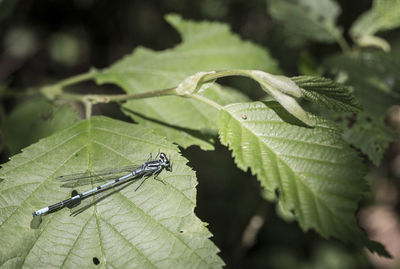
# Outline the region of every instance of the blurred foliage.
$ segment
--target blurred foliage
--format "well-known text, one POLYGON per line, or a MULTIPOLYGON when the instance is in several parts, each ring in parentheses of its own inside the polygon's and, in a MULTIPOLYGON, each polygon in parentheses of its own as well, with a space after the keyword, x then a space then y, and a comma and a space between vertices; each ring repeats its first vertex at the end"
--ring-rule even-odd
POLYGON ((4 138, 7 142, 8 149, 11 155, 18 153, 21 149, 30 145, 36 142, 40 139, 48 136, 67 127, 73 123, 79 120, 79 116, 70 106, 64 105, 56 105, 43 98, 35 98, 18 105, 8 116, 2 123, 1 129, 4 131, 4 138))
POLYGON ((289 33, 304 37, 311 40, 330 43, 334 42, 341 36, 341 30, 336 25, 336 20, 341 11, 339 6, 335 1, 329 0, 311 1, 307 0, 287 1, 288 0, 278 1, 270 0, 268 3, 269 12, 273 19, 279 21, 289 33))
POLYGON ((85 48, 80 39, 72 35, 64 33, 55 33, 51 38, 49 44, 49 52, 50 56, 53 61, 66 66, 71 66, 76 65, 80 61, 82 56, 85 52, 85 48))
MULTIPOLYGON (((169 48, 180 42, 179 36, 163 19, 164 13, 175 12, 186 18, 223 21, 229 24, 236 33, 268 49, 286 75, 320 75, 331 76, 351 88, 364 109, 361 114, 347 113, 323 114, 342 126, 344 138, 363 153, 375 165, 380 165, 381 174, 372 176, 371 182, 379 184, 378 178, 393 176, 387 168, 399 153, 399 147, 392 143, 399 136, 385 123, 389 107, 400 104, 400 39, 398 15, 399 1, 394 0, 356 1, 313 0, 273 1, 256 0, 180 1, 176 0, 126 1, 77 0, 71 1, 30 1, 4 0, 0 3, 0 69, 1 125, 0 136, 1 164, 13 153, 45 136, 76 121, 78 117, 74 111, 61 104, 54 105, 42 99, 27 100, 25 92, 29 87, 41 85, 85 71, 93 67, 106 67, 139 45, 158 50, 169 48), (376 46, 368 50, 363 46, 376 46)), ((255 194, 261 190, 254 177, 236 168, 227 150, 217 144, 215 152, 202 152, 196 146, 183 150, 199 177, 197 214, 199 218, 210 223, 209 228, 228 268, 368 268, 375 264, 356 248, 333 241, 325 241, 312 232, 303 234, 296 223, 290 223, 290 212, 281 212, 255 194), (242 235, 252 217, 261 213, 265 222, 257 232, 256 242, 249 246, 243 246, 242 235), (286 215, 288 223, 276 215, 286 215)), ((227 79, 222 82, 230 86, 234 83, 251 96, 262 96, 255 83, 227 79)), ((121 93, 115 88, 98 88, 92 84, 74 86, 71 91, 121 93)), ((107 116, 126 119, 118 109, 108 109, 107 116)), ((310 107, 315 112, 323 115, 322 109, 310 107)), ((394 212, 398 216, 398 200, 394 212)), ((398 193, 399 185, 394 184, 394 188, 398 193)), ((372 196, 366 203, 374 203, 372 196)), ((394 268, 395 261, 386 268, 394 268)))
POLYGON ((375 165, 379 165, 389 144, 395 140, 397 136, 384 122, 389 107, 400 103, 400 97, 398 93, 400 89, 400 59, 391 53, 387 53, 380 51, 368 51, 349 55, 339 54, 329 57, 325 62, 325 66, 340 78, 342 82, 352 87, 355 95, 363 106, 364 111, 355 117, 348 114, 341 114, 338 119, 344 131, 344 138, 350 143, 360 149, 365 154, 366 154, 375 165))
POLYGON ((361 46, 375 46, 384 50, 385 51, 390 51, 390 46, 385 39, 375 36, 377 32, 390 30, 400 26, 400 4, 399 0, 374 0, 372 8, 360 16, 354 23, 350 30, 350 34, 356 43, 361 46))

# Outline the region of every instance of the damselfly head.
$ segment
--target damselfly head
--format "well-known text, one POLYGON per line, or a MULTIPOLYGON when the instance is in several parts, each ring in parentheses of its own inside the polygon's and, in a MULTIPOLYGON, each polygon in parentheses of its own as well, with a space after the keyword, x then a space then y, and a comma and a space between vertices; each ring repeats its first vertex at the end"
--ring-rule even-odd
POLYGON ((165 167, 167 171, 172 171, 172 167, 170 162, 165 153, 160 153, 160 160, 161 164, 165 167))

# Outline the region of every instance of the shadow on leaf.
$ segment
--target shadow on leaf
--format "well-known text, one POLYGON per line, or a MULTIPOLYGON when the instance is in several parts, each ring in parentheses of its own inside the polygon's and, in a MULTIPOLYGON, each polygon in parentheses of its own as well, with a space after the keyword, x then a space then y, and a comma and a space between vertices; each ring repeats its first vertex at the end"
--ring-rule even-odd
POLYGON ((148 117, 129 109, 130 108, 122 107, 121 109, 126 112, 134 115, 143 119, 163 126, 169 128, 179 131, 184 132, 191 136, 209 143, 214 143, 215 141, 215 137, 217 136, 217 132, 214 133, 212 130, 206 130, 200 131, 187 128, 185 128, 173 125, 167 123, 153 118, 148 117))
POLYGON ((295 117, 291 114, 278 103, 279 102, 273 101, 263 101, 264 104, 275 112, 281 119, 287 123, 298 126, 312 129, 314 127, 311 127, 307 125, 295 117))

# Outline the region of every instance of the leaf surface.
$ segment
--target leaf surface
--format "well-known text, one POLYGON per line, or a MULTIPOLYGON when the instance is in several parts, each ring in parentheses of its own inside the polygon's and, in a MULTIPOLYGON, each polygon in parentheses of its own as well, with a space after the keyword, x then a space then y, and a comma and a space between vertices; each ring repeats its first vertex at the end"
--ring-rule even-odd
MULTIPOLYGON (((295 124, 295 119, 280 106, 275 103, 268 103, 254 102, 252 103, 233 104, 224 107, 220 114, 220 140, 232 150, 237 165, 243 170, 251 169, 252 173, 256 174, 262 185, 270 194, 277 194, 280 204, 284 210, 293 212, 303 230, 314 229, 325 238, 334 237, 344 241, 349 241, 363 246, 374 244, 369 241, 358 225, 355 216, 359 201, 363 194, 368 188, 363 176, 366 170, 356 151, 352 150, 340 137, 340 132, 326 121, 311 115, 316 124, 314 128, 307 128, 295 124)), ((374 249, 384 253, 381 248, 374 249)))
MULTIPOLYGON (((102 117, 96 117, 82 121, 23 150, 21 154, 15 155, 0 171, 0 177, 4 179, 0 184, 0 266, 10 268, 44 268, 48 267, 87 268, 95 267, 94 257, 101 263, 96 267, 109 268, 193 268, 220 267, 224 264, 216 254, 218 250, 209 239, 210 235, 204 224, 194 214, 196 195, 195 187, 197 183, 194 172, 186 164, 187 160, 179 155, 176 147, 154 134, 149 129, 102 117), (72 189, 60 188, 60 183, 53 179, 60 175, 125 166, 145 162, 151 153, 156 154, 159 150, 169 155, 173 165, 173 172, 162 170, 160 177, 166 185, 150 177, 136 192, 137 180, 127 185, 73 218, 67 208, 45 215, 39 229, 31 229, 30 224, 33 211, 70 197, 72 189)), ((78 186, 77 191, 81 192, 95 186, 78 186)))

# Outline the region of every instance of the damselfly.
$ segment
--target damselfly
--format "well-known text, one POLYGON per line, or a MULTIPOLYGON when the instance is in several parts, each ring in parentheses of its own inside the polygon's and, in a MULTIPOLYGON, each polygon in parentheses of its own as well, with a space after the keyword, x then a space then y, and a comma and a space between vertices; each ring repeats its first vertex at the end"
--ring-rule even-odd
POLYGON ((69 206, 77 203, 81 200, 106 189, 111 188, 127 180, 141 176, 141 181, 135 191, 142 185, 146 178, 153 176, 156 180, 158 175, 164 168, 168 171, 172 171, 172 166, 165 153, 159 153, 154 160, 151 160, 151 155, 148 161, 136 168, 131 170, 131 171, 127 168, 105 171, 98 173, 91 174, 85 173, 62 176, 58 177, 62 181, 76 181, 79 185, 79 181, 92 180, 104 176, 106 178, 115 177, 115 173, 128 172, 129 173, 83 193, 75 195, 68 199, 46 207, 33 212, 33 216, 38 216, 58 209, 64 206, 69 206))

